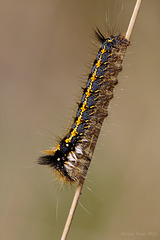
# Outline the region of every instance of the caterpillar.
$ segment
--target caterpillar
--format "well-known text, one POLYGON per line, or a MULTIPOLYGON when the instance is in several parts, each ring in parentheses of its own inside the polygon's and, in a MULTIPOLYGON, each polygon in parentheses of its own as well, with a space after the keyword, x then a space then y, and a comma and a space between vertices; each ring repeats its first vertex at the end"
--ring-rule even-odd
POLYGON ((78 108, 74 122, 70 130, 60 142, 54 150, 46 150, 42 152, 46 153, 38 159, 38 163, 42 165, 48 165, 52 168, 56 170, 60 177, 66 182, 80 182, 84 181, 88 168, 91 159, 89 158, 88 151, 91 141, 92 137, 96 134, 97 130, 101 127, 103 121, 108 114, 108 105, 110 101, 113 97, 113 90, 118 82, 117 78, 118 74, 122 69, 122 63, 125 52, 129 42, 124 36, 120 35, 113 36, 113 34, 107 38, 103 36, 99 29, 95 32, 97 39, 100 41, 101 45, 95 60, 93 63, 90 73, 87 80, 86 86, 83 90, 82 97, 80 103, 78 104, 78 108))

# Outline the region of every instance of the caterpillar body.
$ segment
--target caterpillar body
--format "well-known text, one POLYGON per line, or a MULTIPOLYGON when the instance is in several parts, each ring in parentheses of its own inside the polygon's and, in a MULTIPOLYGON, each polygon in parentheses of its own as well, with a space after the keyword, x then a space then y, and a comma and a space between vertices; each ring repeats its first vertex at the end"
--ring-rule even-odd
POLYGON ((89 158, 88 151, 92 138, 96 133, 101 126, 104 119, 108 114, 108 105, 110 101, 113 97, 113 90, 115 86, 118 82, 117 77, 118 73, 122 70, 122 63, 125 52, 129 42, 125 37, 121 35, 111 36, 107 38, 104 37, 101 32, 97 29, 96 33, 97 39, 101 42, 101 46, 91 69, 91 73, 89 74, 86 86, 83 90, 81 101, 78 106, 78 108, 74 122, 69 132, 60 142, 54 150, 48 150, 44 151, 45 155, 39 158, 38 163, 42 165, 48 165, 53 168, 58 172, 60 177, 65 181, 70 182, 79 182, 83 181, 86 175, 88 168, 91 159, 89 158))

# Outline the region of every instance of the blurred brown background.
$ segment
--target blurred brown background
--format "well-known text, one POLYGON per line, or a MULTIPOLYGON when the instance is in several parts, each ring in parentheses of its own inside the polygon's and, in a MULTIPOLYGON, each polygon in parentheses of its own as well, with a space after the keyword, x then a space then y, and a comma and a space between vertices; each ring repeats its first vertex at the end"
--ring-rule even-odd
MULTIPOLYGON (((57 137, 62 137, 69 128, 77 107, 76 103, 81 97, 81 87, 86 80, 99 45, 95 39, 93 30, 97 25, 105 35, 108 27, 125 34, 134 5, 135 1, 131 0, 68 1, 44 0, 17 0, 11 1, 1 0, 0 7, 0 98, 1 111, 0 126, 0 142, 1 154, 0 177, 0 239, 7 240, 51 240, 60 238, 73 196, 75 187, 62 186, 55 179, 48 169, 37 165, 36 160, 41 154, 41 150, 57 145, 57 137), (108 20, 106 24, 106 14, 108 20)), ((126 239, 160 239, 160 186, 160 85, 160 64, 159 60, 160 52, 160 13, 160 2, 156 0, 144 0, 131 39, 131 45, 127 51, 122 72, 119 77, 119 84, 116 88, 114 98, 110 104, 109 117, 105 120, 80 201, 68 239, 109 239, 113 240, 126 239)))

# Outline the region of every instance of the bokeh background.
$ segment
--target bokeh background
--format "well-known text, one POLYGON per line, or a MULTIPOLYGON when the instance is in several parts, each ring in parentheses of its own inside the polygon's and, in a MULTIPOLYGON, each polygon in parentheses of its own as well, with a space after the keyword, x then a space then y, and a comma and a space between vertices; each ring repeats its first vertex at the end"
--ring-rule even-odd
MULTIPOLYGON (((97 25, 107 37, 107 28, 111 31, 125 33, 134 5, 135 1, 131 0, 89 0, 85 1, 69 0, 31 0, 15 1, 1 0, 0 5, 0 107, 1 111, 0 126, 0 147, 1 151, 0 172, 0 239, 7 240, 43 240, 60 239, 61 235, 74 193, 75 186, 68 186, 57 183, 56 178, 49 169, 36 164, 37 158, 41 155, 41 151, 57 144, 58 138, 63 136, 69 128, 74 116, 81 93, 81 88, 86 80, 99 45, 95 38, 93 30, 97 25)), ((109 115, 104 123, 77 210, 68 239, 106 239, 117 240, 122 239, 147 240, 160 239, 160 139, 160 64, 159 60, 160 52, 160 13, 160 2, 156 0, 144 0, 131 38, 131 45, 128 49, 119 79, 119 83, 116 87, 114 97, 109 108, 109 115)))

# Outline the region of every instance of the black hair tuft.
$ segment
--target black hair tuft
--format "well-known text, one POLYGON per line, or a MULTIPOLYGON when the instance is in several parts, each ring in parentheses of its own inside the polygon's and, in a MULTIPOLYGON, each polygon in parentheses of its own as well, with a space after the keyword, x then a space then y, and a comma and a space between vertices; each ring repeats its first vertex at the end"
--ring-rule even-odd
POLYGON ((106 41, 106 39, 100 31, 98 27, 96 27, 95 34, 98 40, 102 43, 105 41, 106 41))

